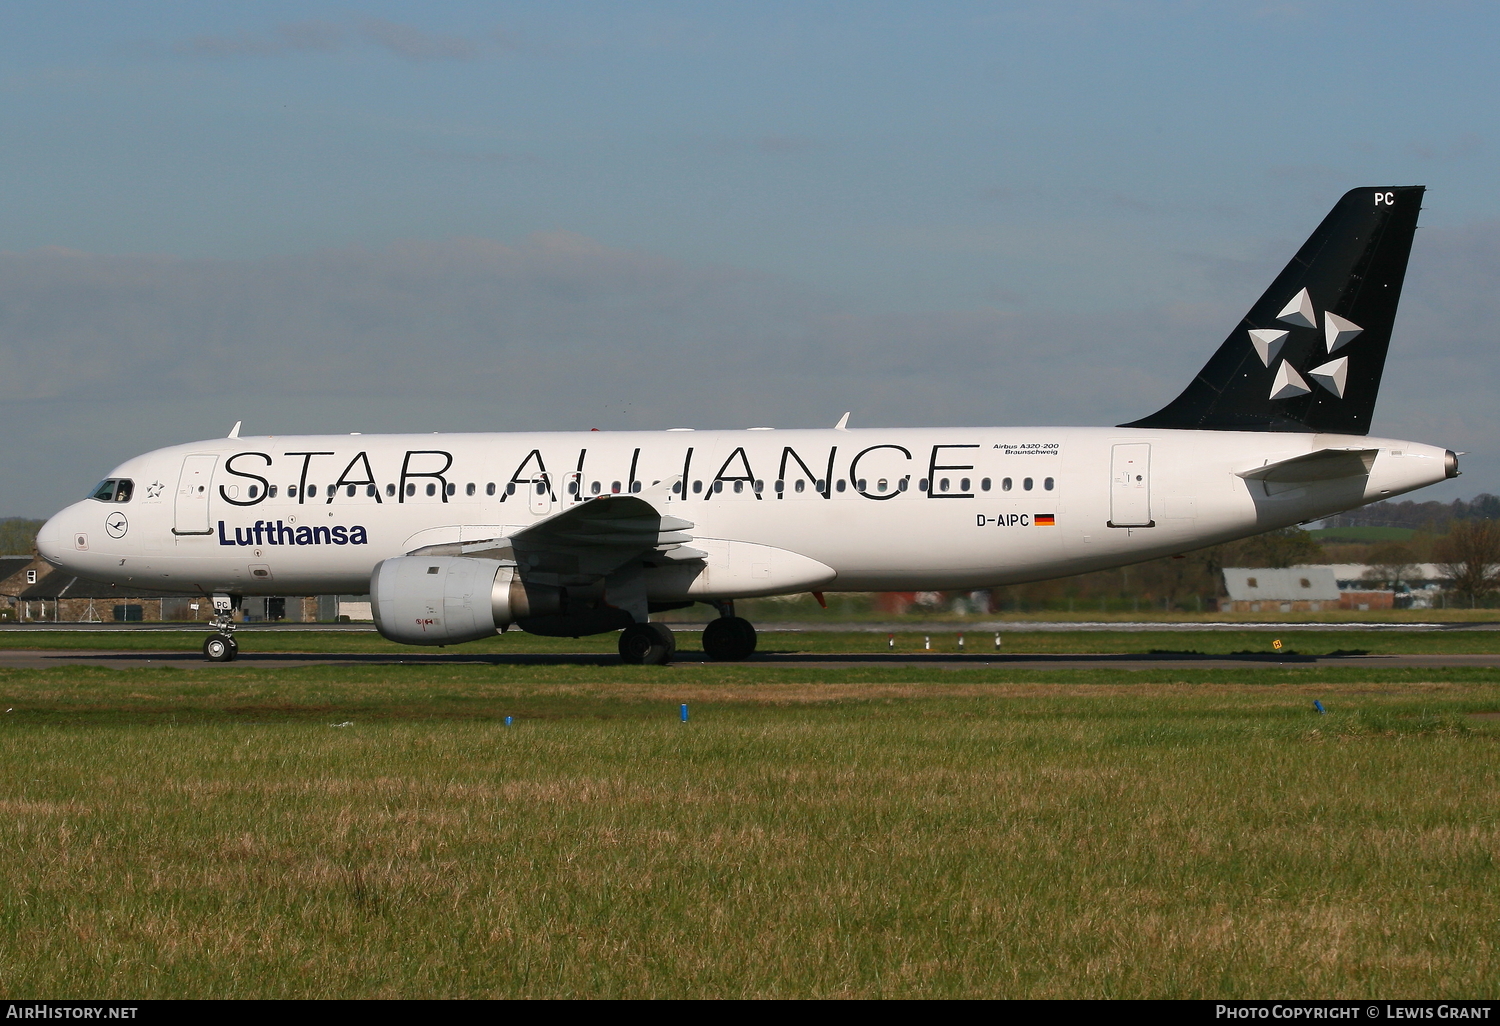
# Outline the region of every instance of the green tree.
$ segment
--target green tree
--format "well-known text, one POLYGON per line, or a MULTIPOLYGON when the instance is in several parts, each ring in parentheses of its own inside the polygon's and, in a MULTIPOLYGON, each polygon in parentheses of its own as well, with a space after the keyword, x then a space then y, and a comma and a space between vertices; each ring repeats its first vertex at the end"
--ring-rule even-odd
POLYGON ((36 535, 45 521, 16 518, 0 518, 0 555, 29 555, 34 551, 36 535))
POLYGON ((1439 570, 1457 592, 1469 600, 1471 607, 1476 606, 1482 597, 1500 587, 1500 522, 1489 520, 1463 520, 1454 522, 1448 534, 1437 541, 1434 551, 1439 570))
POLYGON ((1400 542, 1388 542, 1373 546, 1366 560, 1371 566, 1365 573, 1365 578, 1393 589, 1411 577, 1416 571, 1418 561, 1410 546, 1400 542))

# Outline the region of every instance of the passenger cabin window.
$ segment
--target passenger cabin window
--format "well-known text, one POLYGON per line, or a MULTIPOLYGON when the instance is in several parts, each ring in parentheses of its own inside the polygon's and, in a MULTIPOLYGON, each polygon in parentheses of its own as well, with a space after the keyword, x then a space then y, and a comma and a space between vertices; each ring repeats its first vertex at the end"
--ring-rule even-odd
POLYGON ((256 499, 259 495, 259 486, 254 484, 248 486, 247 493, 249 499, 256 499))
POLYGON ((416 493, 416 487, 414 483, 407 483, 406 488, 406 497, 413 497, 416 493))
POLYGON ((800 479, 795 482, 794 490, 798 493, 805 492, 806 482, 800 479))
POLYGON ((376 485, 372 484, 366 486, 366 493, 367 497, 377 497, 378 491, 376 485))
POLYGON ((836 484, 836 490, 841 493, 846 490, 846 483, 844 479, 839 479, 836 484))
POLYGON ((427 496, 434 496, 436 493, 436 485, 429 482, 426 486, 425 491, 427 496))
POLYGON ((1044 480, 1044 489, 1049 491, 1054 489, 1055 482, 1053 478, 1049 477, 1044 480))
POLYGON ((318 487, 316 484, 306 485, 306 495, 309 497, 316 497, 318 493, 318 487))
POLYGON ((466 486, 466 496, 475 496, 477 489, 475 483, 468 483, 466 486))
POLYGON ((389 483, 385 487, 385 494, 389 497, 395 496, 396 491, 396 485, 389 483))
POLYGON ((940 480, 939 485, 939 490, 943 492, 949 491, 950 487, 950 480, 945 478, 940 480))
POLYGON ((881 493, 888 491, 889 487, 888 479, 878 479, 876 485, 876 490, 881 493))
POLYGON ((697 480, 693 482, 692 491, 696 494, 701 493, 703 484, 702 480, 697 480))
POLYGON ((270 498, 277 498, 278 486, 273 484, 268 486, 267 491, 267 496, 270 498))
POLYGON ((1003 491, 1011 491, 1013 486, 1012 478, 1007 477, 1002 480, 1001 486, 1003 491))
POLYGON ((287 488, 287 496, 294 499, 297 495, 297 486, 293 485, 289 485, 287 488))
POLYGON ((716 493, 721 493, 723 486, 723 480, 715 480, 713 483, 713 491, 716 493))
POLYGON ((446 486, 446 494, 453 497, 456 493, 457 487, 455 483, 448 483, 446 486))
POLYGON ((621 491, 621 482, 615 480, 611 485, 611 494, 619 494, 621 491))
POLYGON ((352 484, 346 486, 346 497, 354 497, 356 494, 357 486, 352 484))
POLYGON ((1028 491, 1033 489, 1033 479, 1028 477, 1023 480, 1023 489, 1028 491))
POLYGON ((991 490, 992 482, 990 478, 985 478, 981 480, 980 485, 981 490, 986 492, 991 490))
POLYGON ((959 491, 963 492, 968 492, 970 489, 970 479, 965 478, 960 481, 959 491))
POLYGON ((492 496, 496 494, 496 487, 495 483, 491 482, 486 485, 485 495, 492 496))
POLYGON ((857 490, 863 492, 867 490, 867 483, 866 479, 859 479, 856 483, 857 490))
POLYGON ((927 492, 929 485, 929 480, 924 478, 919 480, 918 489, 922 492, 927 492))

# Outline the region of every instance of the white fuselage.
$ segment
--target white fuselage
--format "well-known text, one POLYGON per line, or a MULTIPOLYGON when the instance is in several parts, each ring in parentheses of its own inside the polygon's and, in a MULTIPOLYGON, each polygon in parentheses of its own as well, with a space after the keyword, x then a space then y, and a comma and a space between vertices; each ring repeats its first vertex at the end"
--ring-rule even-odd
POLYGON ((37 539, 48 561, 80 576, 120 585, 181 592, 283 595, 366 592, 376 563, 426 546, 506 536, 599 494, 655 492, 661 509, 693 524, 691 546, 708 553, 701 572, 662 572, 648 584, 652 599, 741 597, 808 590, 933 590, 974 588, 1063 576, 1171 554, 1316 518, 1444 480, 1445 449, 1368 437, 1263 432, 999 427, 981 428, 290 436, 218 439, 161 449, 127 461, 110 475, 134 482, 129 502, 80 501, 52 517, 37 539), (1378 451, 1367 475, 1272 488, 1240 473, 1329 447, 1378 451))

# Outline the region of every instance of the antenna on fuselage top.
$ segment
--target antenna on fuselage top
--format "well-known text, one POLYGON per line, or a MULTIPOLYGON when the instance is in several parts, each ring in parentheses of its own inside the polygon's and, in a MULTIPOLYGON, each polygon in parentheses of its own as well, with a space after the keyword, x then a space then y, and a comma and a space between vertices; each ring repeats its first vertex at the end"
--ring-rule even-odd
POLYGON ((847 431, 848 427, 847 426, 851 413, 846 411, 835 426, 833 430, 847 431))
POLYGON ((229 439, 238 439, 242 423, 242 421, 237 421, 227 436, 229 439))

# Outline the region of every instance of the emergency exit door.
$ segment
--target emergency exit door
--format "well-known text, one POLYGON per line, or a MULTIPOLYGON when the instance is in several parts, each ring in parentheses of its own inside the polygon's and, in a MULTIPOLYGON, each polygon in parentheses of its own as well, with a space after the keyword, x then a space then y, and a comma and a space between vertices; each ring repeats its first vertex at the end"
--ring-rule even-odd
POLYGON ((1152 527, 1150 492, 1150 465, 1151 445, 1147 443, 1115 444, 1112 449, 1111 510, 1109 527, 1152 527))
POLYGON ((212 533, 209 517, 210 484, 218 457, 212 454, 188 455, 184 461, 175 497, 175 521, 173 533, 177 535, 206 535, 212 533))
POLYGON ((535 515, 545 515, 551 512, 553 499, 549 475, 544 472, 536 475, 529 484, 528 503, 529 511, 535 515))

